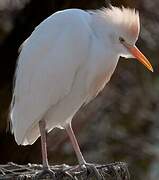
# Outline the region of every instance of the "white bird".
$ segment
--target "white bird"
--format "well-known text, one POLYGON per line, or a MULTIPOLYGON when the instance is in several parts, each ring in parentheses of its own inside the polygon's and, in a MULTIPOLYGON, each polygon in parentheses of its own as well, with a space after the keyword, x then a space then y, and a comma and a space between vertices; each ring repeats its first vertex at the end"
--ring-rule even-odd
POLYGON ((71 120, 82 105, 87 103, 97 96, 97 95, 109 81, 116 67, 119 57, 133 57, 137 59, 147 67, 151 71, 153 71, 152 66, 143 54, 139 51, 135 45, 138 38, 140 26, 139 21, 139 13, 133 9, 112 7, 103 9, 86 11, 78 9, 69 9, 57 12, 46 19, 39 25, 35 29, 28 39, 22 45, 15 75, 15 82, 10 114, 11 118, 12 128, 16 141, 18 145, 32 145, 40 135, 41 137, 43 165, 48 170, 47 150, 46 145, 46 134, 56 127, 63 128, 67 131, 78 159, 80 165, 86 164, 77 142, 71 126, 71 120))

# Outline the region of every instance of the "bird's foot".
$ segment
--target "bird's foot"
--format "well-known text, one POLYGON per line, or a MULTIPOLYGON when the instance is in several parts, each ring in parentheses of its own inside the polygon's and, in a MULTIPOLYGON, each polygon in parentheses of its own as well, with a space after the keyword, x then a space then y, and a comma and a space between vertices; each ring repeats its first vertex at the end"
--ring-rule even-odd
POLYGON ((49 179, 56 180, 55 173, 49 168, 43 168, 43 170, 42 171, 37 173, 35 176, 34 180, 43 180, 41 179, 45 180, 43 179, 49 179))
POLYGON ((86 163, 82 165, 81 164, 81 168, 85 170, 86 170, 88 179, 90 176, 91 178, 92 180, 92 177, 95 177, 96 180, 102 180, 103 178, 101 174, 99 172, 95 165, 90 163, 86 163))

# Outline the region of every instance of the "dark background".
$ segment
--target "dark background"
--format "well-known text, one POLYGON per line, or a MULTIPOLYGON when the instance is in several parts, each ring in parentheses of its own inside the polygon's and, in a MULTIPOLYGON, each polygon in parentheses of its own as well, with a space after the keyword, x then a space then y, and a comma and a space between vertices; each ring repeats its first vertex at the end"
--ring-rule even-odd
MULTIPOLYGON (((158 0, 111 0, 112 4, 116 6, 134 7, 139 10, 141 22, 141 33, 137 45, 151 61, 154 67, 155 73, 148 72, 144 67, 136 61, 132 59, 127 60, 123 59, 119 61, 118 66, 110 82, 95 100, 77 114, 73 121, 73 125, 82 150, 85 158, 88 162, 107 163, 117 161, 123 161, 128 163, 132 179, 137 180, 156 180, 159 176, 159 81, 159 68, 158 64, 159 48, 158 42, 159 38, 159 4, 158 0)), ((15 66, 18 55, 18 49, 21 44, 41 21, 53 13, 59 10, 69 8, 95 9, 107 5, 106 0, 20 0, 1 0, 0 3, 0 165, 11 161, 21 164, 25 164, 29 162, 33 163, 37 163, 41 162, 40 140, 31 146, 17 146, 12 135, 6 131, 9 107, 11 99, 12 83, 15 66)), ((77 162, 75 155, 66 135, 65 131, 55 130, 48 135, 48 151, 50 164, 59 164, 63 163, 72 164, 76 164, 77 162)))

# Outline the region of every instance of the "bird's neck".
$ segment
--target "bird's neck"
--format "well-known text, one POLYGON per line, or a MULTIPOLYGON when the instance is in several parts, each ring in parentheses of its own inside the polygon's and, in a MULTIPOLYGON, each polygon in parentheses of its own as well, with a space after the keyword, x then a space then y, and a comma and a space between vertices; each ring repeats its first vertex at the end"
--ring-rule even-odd
POLYGON ((106 84, 110 79, 114 71, 118 61, 119 57, 116 53, 114 53, 110 47, 103 46, 103 42, 102 42, 94 36, 92 38, 91 51, 91 55, 89 59, 89 63, 87 67, 88 67, 87 85, 88 95, 89 93, 88 101, 92 99, 94 97, 103 89, 106 84))
POLYGON ((117 50, 113 48, 116 47, 113 45, 116 43, 112 43, 115 41, 115 37, 117 34, 117 30, 112 23, 100 14, 100 12, 93 12, 91 15, 92 19, 91 17, 91 27, 94 33, 98 39, 100 39, 101 42, 106 45, 107 48, 109 45, 111 49, 112 47, 115 51, 117 50))
POLYGON ((109 21, 107 22, 106 18, 103 18, 100 13, 92 13, 91 16, 92 16, 92 20, 91 27, 93 31, 94 36, 92 37, 95 39, 91 40, 95 43, 93 44, 92 42, 92 48, 97 55, 98 53, 98 58, 91 58, 94 59, 94 65, 95 67, 104 68, 106 72, 106 70, 111 71, 117 63, 120 55, 118 48, 116 48, 116 42, 115 44, 116 38, 115 36, 118 36, 116 31, 117 31, 114 27, 109 21))
POLYGON ((92 18, 91 28, 93 30, 91 42, 91 50, 88 67, 88 74, 87 85, 87 89, 89 93, 88 101, 97 95, 103 88, 110 79, 114 71, 117 64, 119 58, 119 54, 118 53, 114 48, 111 43, 111 33, 110 29, 106 25, 98 14, 91 14, 92 18), (109 36, 108 34, 110 34, 110 38, 109 36))

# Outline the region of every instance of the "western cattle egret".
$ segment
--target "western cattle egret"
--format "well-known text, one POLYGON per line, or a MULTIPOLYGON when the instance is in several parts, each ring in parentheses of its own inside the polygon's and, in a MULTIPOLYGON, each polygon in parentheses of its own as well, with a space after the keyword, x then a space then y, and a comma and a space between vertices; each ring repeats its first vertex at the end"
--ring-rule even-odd
POLYGON ((116 67, 119 57, 134 57, 142 63, 151 71, 153 71, 151 64, 141 52, 137 48, 135 44, 138 38, 140 26, 139 23, 139 16, 138 12, 132 9, 124 8, 111 7, 109 8, 103 8, 98 10, 86 11, 78 9, 69 9, 57 12, 46 19, 39 25, 35 29, 28 39, 22 45, 15 75, 15 83, 13 96, 11 106, 11 115, 12 129, 14 133, 15 139, 18 145, 24 145, 33 144, 41 134, 43 166, 47 169, 48 165, 46 143, 46 134, 56 127, 63 128, 67 131, 78 159, 80 165, 86 164, 77 142, 71 126, 71 121, 75 114, 83 104, 87 104, 91 100, 96 97, 98 93, 102 90, 109 80, 116 67))

